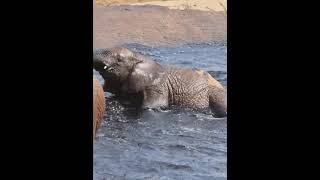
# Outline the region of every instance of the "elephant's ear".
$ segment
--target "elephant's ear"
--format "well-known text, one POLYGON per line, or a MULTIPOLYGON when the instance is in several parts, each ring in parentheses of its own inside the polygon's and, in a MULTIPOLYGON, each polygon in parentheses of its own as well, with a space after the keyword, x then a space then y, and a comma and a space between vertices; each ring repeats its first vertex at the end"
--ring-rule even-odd
POLYGON ((163 76, 164 72, 164 68, 159 64, 154 61, 143 56, 135 53, 132 57, 135 61, 136 63, 133 68, 131 73, 128 78, 127 83, 124 84, 123 89, 125 91, 131 93, 136 93, 141 91, 145 89, 145 88, 154 84, 161 80, 162 75, 163 76))

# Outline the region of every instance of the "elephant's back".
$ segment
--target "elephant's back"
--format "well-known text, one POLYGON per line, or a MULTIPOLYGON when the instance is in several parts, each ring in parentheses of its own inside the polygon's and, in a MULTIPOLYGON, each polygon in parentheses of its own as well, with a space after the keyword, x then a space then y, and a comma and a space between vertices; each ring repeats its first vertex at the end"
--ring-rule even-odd
POLYGON ((105 113, 105 97, 103 89, 100 83, 97 79, 93 78, 93 136, 95 137, 97 129, 99 128, 103 119, 103 117, 105 113))
POLYGON ((196 71, 191 69, 175 68, 171 68, 168 74, 169 100, 170 104, 182 106, 192 108, 205 108, 209 106, 208 93, 209 88, 208 87, 208 81, 206 77, 197 73, 196 71))
POLYGON ((203 70, 197 69, 194 71, 198 74, 207 78, 208 84, 210 88, 219 89, 224 89, 224 87, 215 79, 208 73, 203 70))

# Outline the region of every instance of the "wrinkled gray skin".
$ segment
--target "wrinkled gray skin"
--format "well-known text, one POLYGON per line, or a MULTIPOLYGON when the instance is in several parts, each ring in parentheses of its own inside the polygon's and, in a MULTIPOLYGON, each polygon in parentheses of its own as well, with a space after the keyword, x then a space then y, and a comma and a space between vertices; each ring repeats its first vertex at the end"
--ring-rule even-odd
POLYGON ((110 92, 118 96, 131 98, 133 97, 141 99, 141 108, 165 108, 172 105, 195 109, 200 109, 210 107, 216 117, 223 117, 227 115, 227 109, 226 92, 218 82, 219 87, 211 87, 208 82, 209 74, 204 71, 202 75, 199 70, 190 69, 186 69, 161 65, 152 60, 145 57, 137 53, 131 51, 125 48, 117 47, 118 48, 104 49, 98 49, 93 51, 93 63, 94 69, 98 71, 105 80, 104 91, 110 92))

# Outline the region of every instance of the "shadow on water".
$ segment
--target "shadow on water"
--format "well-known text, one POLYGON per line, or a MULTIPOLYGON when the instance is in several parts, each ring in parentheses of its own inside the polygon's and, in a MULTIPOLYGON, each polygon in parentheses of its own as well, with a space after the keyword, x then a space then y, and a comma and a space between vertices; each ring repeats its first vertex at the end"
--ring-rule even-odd
MULTIPOLYGON (((98 180, 107 179, 184 179, 190 179, 194 180, 199 179, 226 179, 227 173, 227 118, 213 118, 210 113, 189 110, 175 109, 157 111, 151 110, 141 111, 129 105, 120 102, 110 94, 106 92, 107 100, 107 114, 103 123, 94 142, 94 179, 98 180)), ((125 46, 150 57, 160 63, 199 68, 206 70, 227 88, 227 68, 226 45, 222 44, 194 44, 173 48, 162 47, 158 48, 153 48, 136 44, 130 44, 125 46)), ((94 74, 103 84, 103 79, 94 70, 94 74)))

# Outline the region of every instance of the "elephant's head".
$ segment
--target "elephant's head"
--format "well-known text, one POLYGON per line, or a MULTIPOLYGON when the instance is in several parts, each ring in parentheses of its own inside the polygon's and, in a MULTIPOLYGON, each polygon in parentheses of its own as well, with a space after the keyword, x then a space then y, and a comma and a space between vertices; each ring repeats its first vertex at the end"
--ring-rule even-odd
POLYGON ((116 47, 118 48, 104 49, 100 49, 94 50, 93 55, 93 65, 94 69, 98 71, 102 76, 106 82, 105 83, 104 90, 114 93, 118 93, 122 92, 129 93, 135 93, 139 92, 147 87, 151 85, 161 76, 163 69, 161 65, 137 53, 131 51, 125 48, 116 47))

